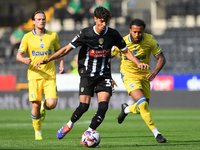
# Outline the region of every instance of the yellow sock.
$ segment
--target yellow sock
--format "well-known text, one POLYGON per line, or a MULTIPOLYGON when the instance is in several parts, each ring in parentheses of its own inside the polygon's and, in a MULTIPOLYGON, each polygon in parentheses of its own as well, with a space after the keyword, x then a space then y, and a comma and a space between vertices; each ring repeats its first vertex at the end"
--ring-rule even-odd
POLYGON ((135 114, 140 114, 140 112, 137 107, 137 103, 134 104, 130 106, 129 107, 129 111, 135 114))
POLYGON ((40 131, 41 129, 41 115, 35 116, 31 114, 32 118, 33 127, 35 131, 40 131))
POLYGON ((140 97, 142 98, 139 98, 137 102, 137 106, 143 119, 146 123, 148 127, 152 130, 156 128, 155 123, 154 121, 148 105, 148 103, 145 97, 140 97))

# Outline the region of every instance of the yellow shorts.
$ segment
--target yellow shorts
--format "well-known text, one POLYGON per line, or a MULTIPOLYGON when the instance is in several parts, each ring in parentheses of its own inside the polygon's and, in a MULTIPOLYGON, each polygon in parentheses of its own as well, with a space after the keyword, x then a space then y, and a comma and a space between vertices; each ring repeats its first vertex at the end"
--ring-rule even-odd
POLYGON ((54 79, 50 80, 44 79, 36 79, 32 80, 29 80, 29 101, 41 101, 42 99, 42 92, 44 93, 45 99, 54 98, 56 98, 57 100, 58 95, 57 91, 57 87, 56 80, 54 79))
POLYGON ((136 89, 140 89, 142 90, 144 95, 147 98, 145 99, 149 99, 150 97, 150 81, 142 79, 137 79, 136 77, 132 76, 126 77, 128 76, 123 76, 122 80, 125 87, 129 95, 131 93, 129 92, 136 90, 136 89))

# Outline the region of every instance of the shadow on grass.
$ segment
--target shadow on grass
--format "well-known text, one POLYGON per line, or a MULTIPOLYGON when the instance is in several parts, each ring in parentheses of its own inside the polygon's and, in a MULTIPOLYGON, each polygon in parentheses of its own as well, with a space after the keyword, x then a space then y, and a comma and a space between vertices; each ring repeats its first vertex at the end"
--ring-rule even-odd
POLYGON ((137 144, 129 145, 111 145, 101 146, 100 144, 99 148, 109 148, 107 149, 112 148, 116 148, 114 147, 118 148, 120 147, 123 148, 128 147, 126 148, 133 147, 131 148, 144 147, 167 147, 182 146, 189 146, 200 145, 198 144, 171 144, 169 143, 161 144, 157 143, 159 144, 154 144, 150 145, 150 144, 141 145, 137 144))
POLYGON ((190 143, 194 142, 198 142, 200 146, 200 140, 196 140, 184 141, 178 141, 174 140, 172 141, 171 142, 171 143, 175 143, 188 142, 192 142, 190 143))
MULTIPOLYGON (((168 140, 167 141, 166 143, 162 143, 152 144, 153 145, 149 144, 140 144, 124 145, 108 145, 100 147, 102 148, 110 148, 117 147, 115 148, 120 147, 145 147, 154 146, 152 147, 156 146, 154 147, 160 146, 164 147, 177 146, 196 146, 200 145, 200 140, 191 140, 187 141, 183 140, 185 141, 168 140)), ((120 136, 118 137, 101 137, 104 139, 116 138, 119 139, 124 139, 128 138, 126 139, 135 138, 146 138, 144 137, 148 138, 153 136, 120 136)))
POLYGON ((101 137, 104 138, 121 138, 119 139, 124 138, 130 138, 128 139, 133 138, 140 138, 149 137, 153 137, 151 136, 120 136, 118 137, 101 137))

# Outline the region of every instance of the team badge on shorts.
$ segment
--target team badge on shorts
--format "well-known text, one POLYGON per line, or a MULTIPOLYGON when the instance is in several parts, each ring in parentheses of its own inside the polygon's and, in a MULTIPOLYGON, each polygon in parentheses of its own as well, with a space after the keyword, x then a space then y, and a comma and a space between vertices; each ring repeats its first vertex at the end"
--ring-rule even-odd
POLYGON ((34 95, 32 92, 31 95, 32 99, 34 95))
POLYGON ((81 92, 83 92, 84 91, 84 87, 81 87, 81 92))
POLYGON ((132 84, 131 82, 129 85, 130 88, 133 88, 134 86, 133 82, 132 84))

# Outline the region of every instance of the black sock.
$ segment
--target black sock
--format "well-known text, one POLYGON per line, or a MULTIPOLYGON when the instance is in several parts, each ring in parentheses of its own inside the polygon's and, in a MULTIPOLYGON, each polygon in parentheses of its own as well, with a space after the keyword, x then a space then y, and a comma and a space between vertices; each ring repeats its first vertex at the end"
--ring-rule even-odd
POLYGON ((79 105, 74 112, 71 117, 71 120, 73 123, 80 119, 81 116, 88 110, 89 106, 89 104, 79 102, 81 103, 79 105))
POLYGON ((98 105, 98 110, 94 116, 90 125, 90 128, 94 129, 95 131, 97 127, 101 124, 105 117, 106 111, 107 113, 108 106, 108 102, 100 102, 98 105))

